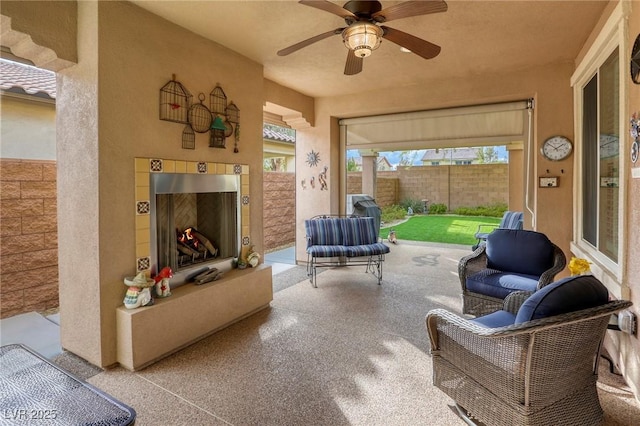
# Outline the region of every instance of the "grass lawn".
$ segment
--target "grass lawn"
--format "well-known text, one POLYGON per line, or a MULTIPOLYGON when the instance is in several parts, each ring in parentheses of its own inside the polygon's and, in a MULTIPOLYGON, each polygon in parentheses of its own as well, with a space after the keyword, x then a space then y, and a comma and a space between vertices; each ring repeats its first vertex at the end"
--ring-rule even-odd
POLYGON ((381 237, 386 241, 390 229, 396 230, 396 238, 400 240, 425 241, 467 245, 472 245, 477 242, 473 235, 477 232, 479 224, 497 226, 502 218, 449 215, 421 215, 411 217, 408 221, 388 227, 383 226, 380 232, 381 237))

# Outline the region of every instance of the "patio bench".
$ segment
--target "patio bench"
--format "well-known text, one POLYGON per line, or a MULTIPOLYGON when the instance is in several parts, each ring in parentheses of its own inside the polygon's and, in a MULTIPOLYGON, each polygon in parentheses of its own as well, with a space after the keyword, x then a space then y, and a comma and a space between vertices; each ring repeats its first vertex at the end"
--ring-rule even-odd
POLYGON ((384 255, 390 251, 389 247, 379 241, 374 217, 335 217, 321 216, 305 220, 305 226, 307 242, 307 274, 313 287, 317 287, 316 277, 318 267, 332 267, 356 265, 366 265, 366 272, 370 272, 378 278, 379 286, 382 280, 382 262, 386 259, 384 255))

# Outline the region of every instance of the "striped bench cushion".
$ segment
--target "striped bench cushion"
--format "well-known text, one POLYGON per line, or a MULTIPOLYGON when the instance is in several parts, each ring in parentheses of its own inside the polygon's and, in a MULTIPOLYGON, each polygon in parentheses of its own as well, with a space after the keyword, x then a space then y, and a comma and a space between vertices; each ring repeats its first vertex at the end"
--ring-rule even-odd
POLYGON ((348 256, 348 248, 344 246, 338 245, 315 245, 307 248, 307 252, 314 257, 329 257, 348 256))
POLYGON ((339 218, 324 218, 320 219, 315 219, 305 220, 305 229, 308 240, 307 241, 307 248, 318 245, 324 246, 337 245, 343 245, 343 240, 342 229, 339 218))
POLYGON ((347 251, 347 256, 350 257, 368 256, 385 254, 390 252, 389 247, 382 243, 375 243, 373 244, 360 245, 354 246, 350 246, 346 247, 347 251))
POLYGON ((342 244, 346 246, 357 246, 378 243, 378 237, 374 218, 370 217, 361 217, 357 218, 341 218, 342 232, 344 240, 342 244))

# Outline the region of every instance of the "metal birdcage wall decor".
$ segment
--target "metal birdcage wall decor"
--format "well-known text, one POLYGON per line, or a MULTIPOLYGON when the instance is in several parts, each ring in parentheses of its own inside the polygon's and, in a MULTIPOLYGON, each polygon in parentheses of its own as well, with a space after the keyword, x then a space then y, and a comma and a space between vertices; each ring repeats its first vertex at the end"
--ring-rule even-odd
POLYGON ((182 135, 182 148, 185 149, 195 149, 195 134, 192 128, 188 123, 183 130, 182 135))
POLYGON ((206 133, 210 128, 213 119, 210 110, 202 103, 205 99, 205 95, 201 92, 198 97, 200 103, 192 105, 189 109, 188 114, 188 122, 191 126, 194 131, 200 133, 206 133))
POLYGON ((220 115, 224 115, 227 107, 227 98, 225 93, 218 83, 210 94, 210 109, 213 114, 220 115))
POLYGON ((179 82, 175 80, 175 73, 171 80, 160 89, 159 110, 159 118, 162 120, 183 123, 188 123, 188 112, 191 104, 192 96, 190 92, 179 82))
POLYGON ((225 136, 226 129, 225 125, 221 117, 216 117, 213 121, 211 125, 210 136, 210 141, 209 146, 216 148, 226 148, 226 134, 225 136))
POLYGON ((237 124, 239 123, 239 110, 237 106, 231 101, 225 110, 225 114, 226 116, 228 121, 232 123, 237 124))

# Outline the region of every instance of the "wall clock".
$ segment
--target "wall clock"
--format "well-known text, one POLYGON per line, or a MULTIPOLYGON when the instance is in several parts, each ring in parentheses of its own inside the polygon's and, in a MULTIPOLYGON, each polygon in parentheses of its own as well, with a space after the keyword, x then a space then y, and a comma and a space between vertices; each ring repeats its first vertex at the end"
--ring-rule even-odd
POLYGON ((630 72, 632 81, 636 84, 640 84, 640 33, 636 39, 631 52, 630 67, 630 72))
POLYGON ((573 147, 571 141, 567 138, 563 136, 552 136, 545 140, 541 148, 541 154, 547 159, 553 161, 558 161, 566 159, 572 152, 573 147))

